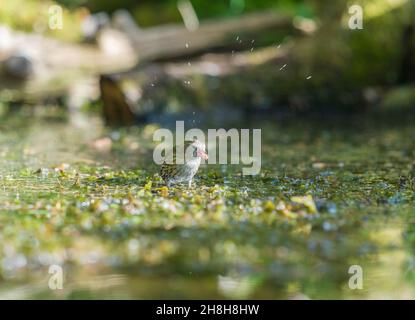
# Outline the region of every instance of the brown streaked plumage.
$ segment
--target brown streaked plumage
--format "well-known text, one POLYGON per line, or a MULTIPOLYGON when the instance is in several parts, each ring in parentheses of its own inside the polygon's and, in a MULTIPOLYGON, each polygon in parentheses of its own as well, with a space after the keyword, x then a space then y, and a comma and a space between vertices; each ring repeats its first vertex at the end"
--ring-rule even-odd
POLYGON ((205 151, 205 145, 201 142, 197 140, 192 141, 194 142, 185 142, 183 150, 186 158, 182 159, 182 155, 178 155, 176 151, 176 147, 174 147, 172 151, 173 153, 173 163, 163 163, 160 170, 160 175, 169 187, 171 184, 187 182, 189 187, 191 187, 193 178, 197 172, 201 162, 202 157, 205 161, 208 157, 205 151), (178 163, 180 158, 183 162, 178 163))

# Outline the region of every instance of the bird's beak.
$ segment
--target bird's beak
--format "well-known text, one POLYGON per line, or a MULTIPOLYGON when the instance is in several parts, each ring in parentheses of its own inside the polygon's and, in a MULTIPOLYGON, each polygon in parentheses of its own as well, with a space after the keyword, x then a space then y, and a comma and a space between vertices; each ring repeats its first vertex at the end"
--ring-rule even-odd
POLYGON ((205 160, 209 159, 208 158, 208 155, 202 150, 198 150, 197 152, 197 156, 205 160))

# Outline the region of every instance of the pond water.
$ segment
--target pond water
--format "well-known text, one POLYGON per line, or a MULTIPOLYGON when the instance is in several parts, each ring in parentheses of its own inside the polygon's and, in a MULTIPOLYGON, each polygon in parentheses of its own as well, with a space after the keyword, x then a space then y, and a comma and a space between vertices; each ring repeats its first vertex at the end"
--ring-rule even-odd
POLYGON ((152 163, 152 135, 157 126, 150 125, 120 130, 105 129, 97 117, 82 115, 55 117, 22 113, 0 121, 0 298, 45 298, 60 299, 83 298, 125 298, 130 299, 179 298, 352 299, 415 298, 414 256, 415 232, 415 179, 414 122, 409 119, 399 121, 348 119, 346 123, 336 120, 316 120, 263 121, 252 126, 262 129, 262 168, 260 176, 242 178, 239 165, 202 165, 194 190, 183 187, 164 188, 156 175, 157 166, 152 163), (55 264, 63 268, 63 290, 50 290, 48 269, 55 264), (349 267, 359 265, 363 272, 363 288, 352 290, 349 286, 349 267), (304 200, 295 202, 295 195, 304 200))

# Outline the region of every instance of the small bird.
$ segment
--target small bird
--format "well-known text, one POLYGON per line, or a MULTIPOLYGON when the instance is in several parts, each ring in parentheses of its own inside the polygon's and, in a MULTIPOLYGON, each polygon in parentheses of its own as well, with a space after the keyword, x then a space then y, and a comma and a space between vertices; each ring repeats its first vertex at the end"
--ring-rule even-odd
POLYGON ((167 163, 163 163, 160 171, 160 175, 169 187, 171 184, 187 182, 190 189, 192 185, 192 181, 199 168, 202 159, 207 160, 208 156, 205 150, 205 144, 197 140, 192 141, 194 142, 185 142, 183 150, 184 150, 184 161, 178 161, 178 159, 182 159, 183 155, 178 155, 176 151, 176 147, 173 148, 173 161, 171 164, 167 163))

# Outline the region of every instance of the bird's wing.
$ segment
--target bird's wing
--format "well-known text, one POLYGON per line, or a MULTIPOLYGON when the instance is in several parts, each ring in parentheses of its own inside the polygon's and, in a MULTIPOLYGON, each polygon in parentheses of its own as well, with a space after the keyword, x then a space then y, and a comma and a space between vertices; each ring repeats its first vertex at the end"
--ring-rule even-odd
POLYGON ((182 152, 177 152, 178 150, 178 146, 174 146, 171 151, 167 153, 167 155, 166 159, 170 159, 171 156, 172 162, 167 163, 170 164, 184 164, 185 162, 186 151, 187 149, 191 144, 191 142, 185 142, 183 146, 182 144, 182 152))

